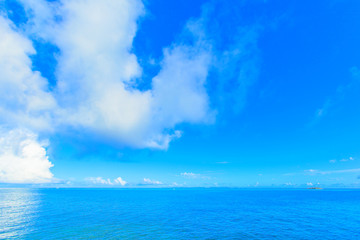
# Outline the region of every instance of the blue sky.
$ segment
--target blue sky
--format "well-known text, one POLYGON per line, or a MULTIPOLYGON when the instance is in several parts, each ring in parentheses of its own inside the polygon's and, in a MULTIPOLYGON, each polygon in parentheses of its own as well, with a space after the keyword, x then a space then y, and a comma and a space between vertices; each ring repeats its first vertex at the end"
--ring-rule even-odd
POLYGON ((341 187, 355 187, 360 185, 360 150, 359 145, 360 123, 360 46, 360 3, 356 1, 211 1, 109 0, 98 2, 87 0, 62 1, 0 0, 0 73, 0 180, 2 184, 33 184, 37 186, 142 187, 210 187, 214 186, 237 187, 301 187, 308 186, 341 187))

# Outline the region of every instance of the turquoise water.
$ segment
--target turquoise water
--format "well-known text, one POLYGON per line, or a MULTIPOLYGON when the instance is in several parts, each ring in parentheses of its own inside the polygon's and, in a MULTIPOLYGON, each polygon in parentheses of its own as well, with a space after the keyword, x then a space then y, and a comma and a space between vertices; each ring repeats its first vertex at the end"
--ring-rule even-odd
POLYGON ((212 189, 0 189, 0 239, 360 239, 360 190, 282 190, 258 189, 228 189, 214 188, 212 189))

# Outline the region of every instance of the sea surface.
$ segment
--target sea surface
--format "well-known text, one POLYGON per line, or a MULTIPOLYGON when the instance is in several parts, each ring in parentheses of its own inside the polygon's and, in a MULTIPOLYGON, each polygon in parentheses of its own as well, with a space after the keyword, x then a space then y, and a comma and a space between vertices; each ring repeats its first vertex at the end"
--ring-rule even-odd
POLYGON ((183 189, 28 189, 0 189, 0 239, 160 239, 322 239, 360 239, 360 190, 260 189, 195 188, 183 189))

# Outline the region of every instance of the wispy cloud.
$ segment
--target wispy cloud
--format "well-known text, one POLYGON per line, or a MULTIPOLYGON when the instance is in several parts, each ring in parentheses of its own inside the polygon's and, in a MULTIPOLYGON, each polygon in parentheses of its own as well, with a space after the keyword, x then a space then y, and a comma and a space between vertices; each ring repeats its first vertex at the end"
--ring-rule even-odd
POLYGON ((335 170, 330 170, 326 171, 320 170, 311 169, 307 170, 304 170, 304 173, 310 175, 320 174, 323 175, 328 174, 345 173, 349 173, 360 172, 360 168, 354 168, 356 169, 351 169, 335 170))
POLYGON ((101 178, 103 177, 88 177, 90 178, 86 178, 85 180, 92 183, 93 184, 98 184, 109 185, 113 185, 113 184, 109 178, 107 179, 101 178))
POLYGON ((162 185, 163 183, 159 181, 150 179, 151 178, 144 178, 143 181, 144 184, 151 185, 162 185))
POLYGON ((360 172, 360 168, 352 168, 354 169, 349 169, 331 170, 327 170, 309 169, 298 172, 286 173, 282 175, 286 176, 303 175, 321 175, 334 174, 349 173, 353 173, 360 172))
POLYGON ((355 160, 354 157, 348 157, 350 158, 345 158, 338 160, 334 159, 328 161, 331 163, 342 162, 354 161, 355 160))
POLYGON ((354 161, 353 160, 355 159, 352 157, 348 157, 350 158, 346 158, 339 160, 342 162, 354 161))
POLYGON ((237 113, 242 109, 246 102, 246 98, 248 90, 257 79, 260 67, 259 59, 258 39, 263 27, 261 24, 245 24, 239 12, 241 8, 242 3, 239 1, 237 7, 227 1, 213 1, 205 6, 200 20, 206 36, 212 40, 216 39, 218 41, 212 41, 212 47, 214 54, 213 69, 216 76, 213 84, 216 88, 210 90, 214 95, 212 100, 220 111, 225 109, 237 113), (223 21, 220 26, 218 21, 228 14, 232 14, 232 22, 223 21), (231 34, 225 30, 229 28, 233 29, 231 34))
POLYGON ((333 97, 327 99, 322 107, 316 110, 315 117, 315 118, 312 123, 314 123, 324 117, 330 110, 335 105, 340 103, 346 99, 347 95, 348 95, 356 89, 358 90, 360 87, 360 72, 359 68, 354 66, 355 67, 351 67, 349 71, 351 75, 352 79, 348 84, 339 86, 336 91, 336 92, 333 97))
POLYGON ((189 172, 182 172, 184 173, 180 173, 180 176, 187 178, 194 179, 209 179, 211 178, 202 174, 200 174, 189 172))
POLYGON ((98 184, 103 185, 119 185, 124 186, 128 183, 120 177, 117 178, 112 181, 109 178, 105 179, 101 177, 90 177, 85 179, 86 181, 96 185, 98 184))

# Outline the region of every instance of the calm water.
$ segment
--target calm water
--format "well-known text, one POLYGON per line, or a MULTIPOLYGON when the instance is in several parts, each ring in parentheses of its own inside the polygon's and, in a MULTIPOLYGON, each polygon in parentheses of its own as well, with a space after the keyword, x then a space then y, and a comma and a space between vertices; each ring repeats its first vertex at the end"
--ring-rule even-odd
POLYGON ((279 190, 211 189, 54 189, 0 189, 0 239, 360 239, 360 190, 279 190))

